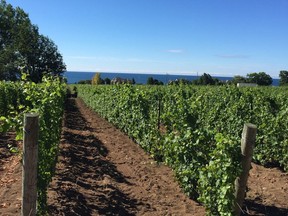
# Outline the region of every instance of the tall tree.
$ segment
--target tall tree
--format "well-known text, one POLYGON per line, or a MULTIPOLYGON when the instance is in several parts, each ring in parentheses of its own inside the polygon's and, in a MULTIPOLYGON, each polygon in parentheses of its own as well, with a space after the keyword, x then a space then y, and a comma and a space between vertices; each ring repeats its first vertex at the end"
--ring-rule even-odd
POLYGON ((286 85, 288 85, 288 71, 284 70, 282 70, 282 72, 281 70, 279 74, 280 80, 280 84, 281 86, 286 85))
POLYGON ((196 83, 200 85, 214 85, 215 83, 215 81, 210 74, 208 74, 204 73, 204 74, 200 76, 199 81, 198 79, 196 83))
POLYGON ((60 75, 67 69, 60 54, 57 47, 51 39, 40 34, 39 35, 38 27, 32 24, 27 13, 25 13, 22 9, 18 7, 14 9, 11 4, 7 4, 5 0, 1 0, 0 3, 0 80, 16 80, 19 76, 22 70, 29 73, 32 80, 36 82, 40 82, 44 73, 49 73, 55 75, 60 75))
POLYGON ((41 81, 42 78, 44 74, 59 75, 65 71, 66 67, 63 61, 62 55, 58 52, 58 49, 54 42, 50 39, 49 38, 39 34, 37 42, 37 47, 34 49, 37 55, 28 55, 28 59, 27 57, 28 62, 26 70, 30 73, 30 76, 32 80, 36 82, 41 81))
POLYGON ((101 74, 99 73, 95 73, 95 75, 93 76, 91 84, 94 85, 99 85, 104 83, 104 82, 101 77, 101 74))
POLYGON ((257 85, 262 85, 266 86, 271 85, 273 81, 272 77, 264 72, 260 72, 258 73, 253 73, 247 74, 248 80, 249 82, 259 84, 257 85))

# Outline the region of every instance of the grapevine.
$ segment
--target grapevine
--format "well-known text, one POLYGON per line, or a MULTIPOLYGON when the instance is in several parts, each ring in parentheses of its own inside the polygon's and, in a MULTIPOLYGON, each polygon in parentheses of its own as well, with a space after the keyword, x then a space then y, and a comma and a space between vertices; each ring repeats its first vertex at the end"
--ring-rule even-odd
POLYGON ((232 215, 234 202, 234 180, 241 170, 240 165, 240 144, 243 125, 248 122, 257 125, 258 130, 254 160, 265 165, 269 163, 278 163, 284 170, 288 171, 287 148, 288 138, 286 134, 288 123, 287 115, 288 109, 286 88, 239 88, 230 86, 216 87, 170 86, 154 87, 124 85, 104 86, 77 85, 79 96, 91 107, 101 115, 113 123, 132 138, 155 158, 165 162, 174 169, 177 177, 186 193, 191 197, 196 198, 206 206, 208 214, 215 215, 232 215), (163 129, 159 129, 159 123, 163 129))

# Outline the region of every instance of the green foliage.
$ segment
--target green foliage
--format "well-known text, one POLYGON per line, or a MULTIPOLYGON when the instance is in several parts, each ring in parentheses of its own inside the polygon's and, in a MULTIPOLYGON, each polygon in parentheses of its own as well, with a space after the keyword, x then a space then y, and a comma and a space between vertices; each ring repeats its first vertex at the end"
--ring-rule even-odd
POLYGON ((95 74, 92 79, 91 84, 94 85, 99 85, 104 83, 104 82, 101 78, 101 74, 99 73, 95 73, 95 74))
POLYGON ((208 211, 208 215, 222 215, 233 216, 233 211, 234 203, 235 195, 234 197, 235 190, 234 183, 236 178, 240 175, 241 167, 239 162, 240 160, 240 147, 239 140, 232 140, 236 138, 226 138, 221 134, 216 134, 215 138, 216 143, 216 147, 210 154, 210 161, 206 166, 201 169, 198 182, 198 185, 200 193, 199 201, 204 202, 208 211), (235 156, 239 156, 238 160, 235 156))
POLYGON ((165 162, 174 169, 177 177, 186 193, 191 197, 196 198, 205 205, 210 215, 232 215, 234 203, 234 182, 240 171, 240 141, 244 123, 250 122, 257 125, 258 129, 254 159, 262 164, 271 163, 277 163, 288 171, 288 137, 287 133, 288 97, 286 88, 238 88, 234 86, 213 87, 207 86, 189 86, 185 85, 175 86, 133 86, 129 85, 113 86, 97 86, 77 85, 79 95, 92 108, 124 131, 155 158, 165 162))
MULTIPOLYGON (((44 76, 41 84, 36 84, 33 82, 27 80, 27 75, 23 73, 21 81, 16 83, 8 82, 0 82, 0 132, 4 133, 13 128, 17 134, 16 139, 21 140, 23 135, 23 127, 24 113, 28 113, 32 112, 39 113, 40 129, 39 135, 38 158, 38 175, 37 182, 38 204, 38 214, 41 215, 45 214, 47 195, 47 188, 55 169, 62 122, 63 108, 66 90, 66 85, 61 82, 59 78, 45 77, 44 76)), ((15 148, 10 150, 15 151, 15 148)))
POLYGON ((163 82, 153 78, 154 77, 148 77, 147 81, 147 85, 164 85, 164 83, 163 82))
POLYGON ((204 74, 200 76, 199 81, 199 83, 197 84, 204 85, 214 85, 215 83, 213 79, 210 74, 208 74, 204 73, 204 74))
MULTIPOLYGON (((112 81, 108 78, 105 78, 104 81, 105 84, 109 85, 111 82, 112 81)), ((133 78, 134 82, 133 84, 135 84, 135 80, 133 78)))
POLYGON ((78 81, 78 84, 91 84, 92 81, 90 80, 82 80, 78 81))
POLYGON ((62 57, 53 41, 47 37, 39 34, 38 27, 32 24, 27 13, 25 13, 20 7, 13 8, 12 4, 7 4, 5 0, 1 0, 0 5, 0 76, 0 80, 18 80, 21 75, 21 71, 24 70, 30 74, 30 79, 35 82, 40 82, 45 74, 60 75, 66 68, 62 57))
POLYGON ((282 72, 281 70, 279 74, 280 80, 280 86, 283 86, 288 85, 288 71, 284 70, 282 70, 282 72))
POLYGON ((209 74, 204 73, 204 74, 199 77, 199 79, 194 80, 193 79, 192 84, 197 85, 220 85, 224 84, 219 80, 220 79, 214 78, 209 74))
POLYGON ((238 83, 247 83, 248 81, 246 77, 241 76, 237 75, 236 77, 235 75, 231 81, 231 83, 235 84, 236 85, 238 83))
POLYGON ((269 75, 264 72, 260 72, 258 73, 253 73, 247 74, 247 80, 251 83, 255 83, 261 86, 268 86, 272 84, 273 80, 270 75, 269 75))

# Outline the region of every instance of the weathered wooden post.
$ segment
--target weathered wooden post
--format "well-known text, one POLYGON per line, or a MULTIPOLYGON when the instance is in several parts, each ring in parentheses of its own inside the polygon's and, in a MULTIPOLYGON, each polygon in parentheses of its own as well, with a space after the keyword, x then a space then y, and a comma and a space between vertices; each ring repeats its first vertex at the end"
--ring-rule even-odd
POLYGON ((22 181, 22 207, 21 216, 36 216, 37 187, 37 173, 38 151, 38 145, 39 123, 39 116, 40 115, 36 114, 29 113, 24 115, 24 129, 23 136, 24 134, 23 151, 23 158, 22 181))
POLYGON ((236 216, 240 215, 242 207, 243 202, 244 202, 246 186, 247 182, 253 154, 253 150, 255 145, 256 136, 257 128, 255 125, 248 123, 246 124, 244 124, 244 125, 241 142, 242 164, 242 172, 239 177, 235 180, 235 198, 236 198, 234 211, 236 216))

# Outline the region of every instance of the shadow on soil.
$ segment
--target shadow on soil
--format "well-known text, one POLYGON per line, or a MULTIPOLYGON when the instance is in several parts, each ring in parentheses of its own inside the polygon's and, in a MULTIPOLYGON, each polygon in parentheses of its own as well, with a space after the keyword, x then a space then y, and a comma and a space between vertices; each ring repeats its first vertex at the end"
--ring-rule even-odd
POLYGON ((106 147, 91 133, 94 130, 88 126, 87 122, 78 109, 74 99, 68 99, 66 106, 64 125, 66 127, 63 132, 62 141, 59 158, 59 162, 65 166, 58 170, 55 176, 57 180, 56 185, 52 188, 57 194, 57 202, 47 207, 49 215, 91 215, 96 213, 102 215, 134 215, 137 210, 136 206, 144 204, 134 199, 129 198, 129 196, 113 186, 112 181, 105 181, 105 179, 111 179, 114 181, 124 183, 129 185, 128 177, 123 176, 112 163, 105 159, 108 153, 106 147))
MULTIPOLYGON (((254 212, 256 212, 257 213, 252 215, 259 215, 272 216, 288 216, 288 209, 284 208, 278 208, 274 206, 269 206, 258 203, 254 200, 245 200, 244 206, 245 205, 244 209, 249 209, 249 211, 254 212)), ((249 212, 244 212, 246 213, 240 214, 243 215, 251 215, 249 212)))

